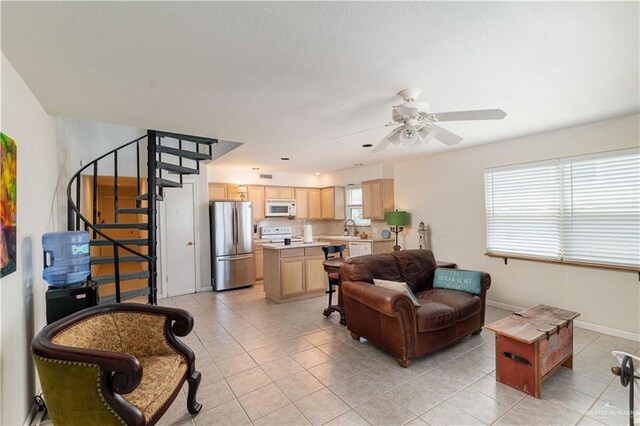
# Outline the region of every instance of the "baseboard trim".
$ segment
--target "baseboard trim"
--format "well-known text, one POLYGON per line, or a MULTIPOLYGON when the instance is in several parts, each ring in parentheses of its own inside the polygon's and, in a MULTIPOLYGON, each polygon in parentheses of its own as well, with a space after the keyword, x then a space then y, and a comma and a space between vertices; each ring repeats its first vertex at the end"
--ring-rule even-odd
MULTIPOLYGON (((634 333, 614 328, 588 322, 579 320, 574 321, 575 326, 581 328, 601 333, 634 341, 640 342, 640 333, 634 333)), ((491 300, 487 300, 486 304, 489 306, 496 307, 502 309, 514 311, 520 311, 526 308, 491 300)))

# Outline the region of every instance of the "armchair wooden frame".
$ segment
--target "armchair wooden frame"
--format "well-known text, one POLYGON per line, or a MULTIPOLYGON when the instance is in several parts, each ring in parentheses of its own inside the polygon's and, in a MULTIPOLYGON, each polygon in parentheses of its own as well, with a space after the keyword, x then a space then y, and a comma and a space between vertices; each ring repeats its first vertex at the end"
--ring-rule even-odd
POLYGON ((185 380, 189 385, 187 407, 190 414, 197 414, 203 406, 195 400, 202 374, 195 370, 195 356, 192 350, 175 337, 187 336, 192 330, 194 322, 192 315, 187 311, 175 308, 129 303, 96 306, 83 310, 47 326, 38 333, 31 344, 34 356, 60 363, 70 363, 82 365, 90 364, 99 366, 99 388, 105 401, 116 414, 129 425, 151 425, 156 423, 169 407, 180 391, 185 380), (166 317, 164 335, 166 342, 186 359, 187 370, 170 397, 151 419, 146 419, 142 411, 120 395, 132 392, 142 382, 143 370, 140 361, 131 354, 84 348, 63 346, 53 343, 53 338, 66 329, 95 316, 121 312, 147 314, 166 317))

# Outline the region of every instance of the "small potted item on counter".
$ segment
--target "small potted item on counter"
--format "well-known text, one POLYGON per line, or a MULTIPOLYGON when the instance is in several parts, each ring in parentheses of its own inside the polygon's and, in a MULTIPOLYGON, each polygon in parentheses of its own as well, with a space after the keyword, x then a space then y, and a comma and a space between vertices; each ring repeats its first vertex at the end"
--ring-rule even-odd
POLYGON ((369 237, 367 233, 363 232, 360 234, 360 238, 363 239, 367 239, 369 237))

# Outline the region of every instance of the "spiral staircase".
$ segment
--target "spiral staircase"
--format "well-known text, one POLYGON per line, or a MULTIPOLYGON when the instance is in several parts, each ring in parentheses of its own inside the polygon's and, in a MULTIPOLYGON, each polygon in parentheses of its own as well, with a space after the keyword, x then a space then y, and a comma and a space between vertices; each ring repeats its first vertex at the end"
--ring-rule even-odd
POLYGON ((68 230, 87 230, 91 237, 90 248, 91 280, 99 285, 100 303, 112 303, 147 296, 149 304, 157 304, 157 203, 163 201, 164 191, 181 189, 184 175, 197 175, 200 171, 200 162, 212 160, 212 146, 219 142, 215 139, 151 130, 146 134, 105 154, 85 165, 73 175, 67 187, 68 211, 68 230), (124 179, 134 184, 126 188, 128 193, 135 192, 135 198, 127 197, 128 201, 135 200, 133 206, 124 204, 124 179), (141 151, 146 150, 146 169, 141 163, 141 151), (112 193, 106 194, 98 188, 106 188, 112 193), (105 196, 109 198, 109 203, 101 203, 105 196), (135 173, 131 166, 135 159, 135 173), (111 185, 104 186, 105 181, 111 185))

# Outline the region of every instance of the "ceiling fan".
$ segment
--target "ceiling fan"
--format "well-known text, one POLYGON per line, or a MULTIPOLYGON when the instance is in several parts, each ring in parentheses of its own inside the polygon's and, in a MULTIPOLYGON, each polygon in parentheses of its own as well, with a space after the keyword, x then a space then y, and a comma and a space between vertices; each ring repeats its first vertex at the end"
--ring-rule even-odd
POLYGON ((439 113, 429 113, 429 104, 415 100, 422 91, 418 88, 408 88, 397 93, 405 102, 392 108, 392 122, 385 125, 362 130, 333 139, 352 135, 382 127, 399 126, 394 129, 373 149, 372 153, 376 153, 385 149, 389 144, 409 146, 415 146, 427 143, 434 139, 438 140, 449 146, 459 143, 463 138, 437 125, 438 122, 472 120, 496 120, 505 118, 506 113, 500 109, 458 111, 439 113))

